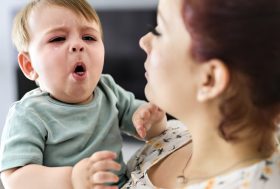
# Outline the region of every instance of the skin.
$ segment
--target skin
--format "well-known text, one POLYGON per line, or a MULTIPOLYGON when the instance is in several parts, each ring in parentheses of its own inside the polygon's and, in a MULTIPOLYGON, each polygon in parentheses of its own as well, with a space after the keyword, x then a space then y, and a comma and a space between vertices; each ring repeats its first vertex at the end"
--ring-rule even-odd
MULTIPOLYGON (((216 59, 212 59, 205 62, 198 62, 192 58, 190 53, 191 37, 184 24, 181 13, 183 0, 160 0, 158 5, 157 26, 154 32, 151 32, 141 38, 140 45, 147 55, 145 64, 147 83, 145 90, 146 96, 150 102, 155 104, 167 112, 187 125, 192 135, 192 143, 181 148, 164 159, 151 168, 148 173, 150 179, 156 187, 169 188, 176 188, 176 177, 182 173, 182 167, 184 167, 192 152, 192 156, 184 173, 188 179, 208 177, 222 173, 228 172, 251 165, 263 159, 268 154, 263 154, 257 150, 261 139, 260 135, 256 134, 252 135, 248 130, 241 131, 241 136, 246 135, 251 140, 243 140, 236 143, 231 143, 227 142, 219 136, 218 126, 222 119, 219 109, 221 98, 229 85, 230 74, 228 69, 222 61, 216 59)), ((255 123, 250 123, 253 127, 255 123)), ((196 181, 192 181, 188 183, 193 183, 196 181)))
POLYGON ((94 22, 90 22, 74 14, 69 10, 65 8, 57 6, 47 6, 45 9, 40 6, 32 12, 29 18, 30 45, 28 49, 29 53, 20 52, 18 57, 20 66, 24 74, 31 80, 36 80, 39 84, 41 89, 49 92, 52 97, 58 100, 69 103, 82 104, 86 103, 92 99, 92 93, 98 82, 103 68, 104 60, 104 47, 99 26, 94 22), (83 65, 85 72, 80 75, 74 72, 77 65, 83 65))
MULTIPOLYGON (((19 65, 25 76, 31 80, 36 80, 42 90, 49 92, 50 96, 60 101, 73 104, 85 104, 95 99, 92 93, 100 78, 103 66, 104 58, 104 47, 101 36, 100 28, 97 23, 88 21, 77 15, 67 8, 51 5, 42 4, 32 11, 28 20, 30 36, 30 40, 28 52, 19 52, 18 59, 19 65), (84 69, 83 72, 75 72, 77 65, 82 65, 84 69)), ((107 151, 101 151, 95 153, 90 157, 81 160, 73 167, 46 167, 42 165, 37 165, 31 164, 21 167, 10 169, 1 173, 1 178, 5 188, 20 189, 68 189, 75 188, 98 189, 100 188, 109 189, 118 188, 115 186, 107 186, 103 183, 112 182, 116 182, 120 179, 109 170, 120 170, 120 165, 114 161, 116 157, 115 153, 107 151)), ((165 128, 166 118, 165 113, 152 104, 145 104, 136 111, 133 117, 133 121, 140 137, 147 138, 155 136, 162 132, 165 128)))

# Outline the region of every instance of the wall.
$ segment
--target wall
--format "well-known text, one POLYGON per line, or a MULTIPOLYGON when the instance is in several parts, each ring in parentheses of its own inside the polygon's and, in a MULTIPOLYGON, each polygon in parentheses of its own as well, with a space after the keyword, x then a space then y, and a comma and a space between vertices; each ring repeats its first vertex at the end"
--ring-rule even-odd
MULTIPOLYGON (((16 52, 11 42, 10 33, 11 33, 12 17, 13 13, 17 10, 22 6, 28 2, 28 0, 10 0, 8 1, 1 1, 0 4, 0 52, 0 72, 1 70, 0 79, 1 90, 0 103, 0 133, 1 133, 5 120, 6 115, 10 105, 16 100, 17 95, 16 90, 16 86, 15 71, 17 67, 15 60, 16 52)), ((141 9, 152 9, 156 7, 157 1, 155 0, 90 0, 90 3, 97 9, 141 9)))
POLYGON ((16 0, 11 0, 9 1, 1 1, 0 6, 0 21, 1 27, 0 32, 0 39, 1 43, 0 48, 1 55, 0 56, 0 84, 1 88, 0 105, 1 103, 0 110, 0 130, 1 132, 4 122, 8 109, 11 104, 15 99, 16 95, 15 76, 14 78, 15 63, 13 62, 15 54, 11 42, 10 36, 12 16, 12 11, 21 4, 28 1, 21 0, 20 3, 16 0))

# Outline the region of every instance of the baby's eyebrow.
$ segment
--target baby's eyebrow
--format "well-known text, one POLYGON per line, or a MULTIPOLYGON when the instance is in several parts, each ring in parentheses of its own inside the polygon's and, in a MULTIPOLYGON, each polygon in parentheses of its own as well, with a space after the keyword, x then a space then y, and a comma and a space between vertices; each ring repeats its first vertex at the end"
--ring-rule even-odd
POLYGON ((88 26, 84 26, 86 27, 82 27, 81 30, 84 31, 88 31, 97 32, 101 32, 94 27, 88 26))
POLYGON ((46 30, 45 34, 48 34, 56 32, 64 32, 68 30, 67 27, 65 27, 61 26, 63 27, 59 27, 51 28, 46 30))
MULTIPOLYGON (((45 33, 46 35, 56 32, 65 32, 70 30, 70 28, 65 26, 58 26, 60 27, 56 27, 48 29, 47 29, 45 33)), ((81 31, 85 31, 97 33, 99 32, 101 32, 94 27, 90 26, 82 26, 84 27, 80 27, 79 30, 81 31)))

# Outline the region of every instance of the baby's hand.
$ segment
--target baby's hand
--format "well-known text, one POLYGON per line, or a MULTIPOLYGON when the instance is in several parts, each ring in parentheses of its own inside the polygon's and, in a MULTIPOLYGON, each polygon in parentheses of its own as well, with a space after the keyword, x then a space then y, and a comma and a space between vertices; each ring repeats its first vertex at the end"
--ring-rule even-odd
POLYGON ((154 133, 148 133, 153 136, 157 135, 162 132, 163 129, 165 129, 166 116, 164 112, 155 105, 150 103, 146 103, 138 108, 134 114, 132 120, 138 134, 141 138, 145 138, 149 131, 151 131, 154 133), (154 128, 154 127, 158 127, 159 128, 154 128))
POLYGON ((76 189, 95 189, 99 188, 106 189, 116 189, 119 187, 115 186, 109 186, 105 184, 108 183, 114 183, 118 182, 119 178, 111 171, 119 171, 121 168, 120 164, 119 164, 113 160, 117 157, 116 153, 108 151, 100 151, 95 153, 90 157, 80 161, 79 163, 74 166, 72 174, 72 178, 73 188, 76 189))

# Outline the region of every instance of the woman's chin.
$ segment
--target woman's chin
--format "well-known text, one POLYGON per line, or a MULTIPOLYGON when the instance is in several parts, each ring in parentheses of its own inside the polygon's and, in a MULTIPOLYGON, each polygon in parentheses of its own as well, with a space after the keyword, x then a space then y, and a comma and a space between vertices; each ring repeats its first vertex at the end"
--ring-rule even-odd
POLYGON ((148 85, 146 85, 145 90, 144 89, 146 99, 151 103, 156 104, 157 104, 156 101, 157 97, 153 94, 151 89, 150 89, 148 85))
POLYGON ((146 84, 144 91, 146 99, 150 102, 151 100, 150 90, 149 89, 148 84, 146 84))

